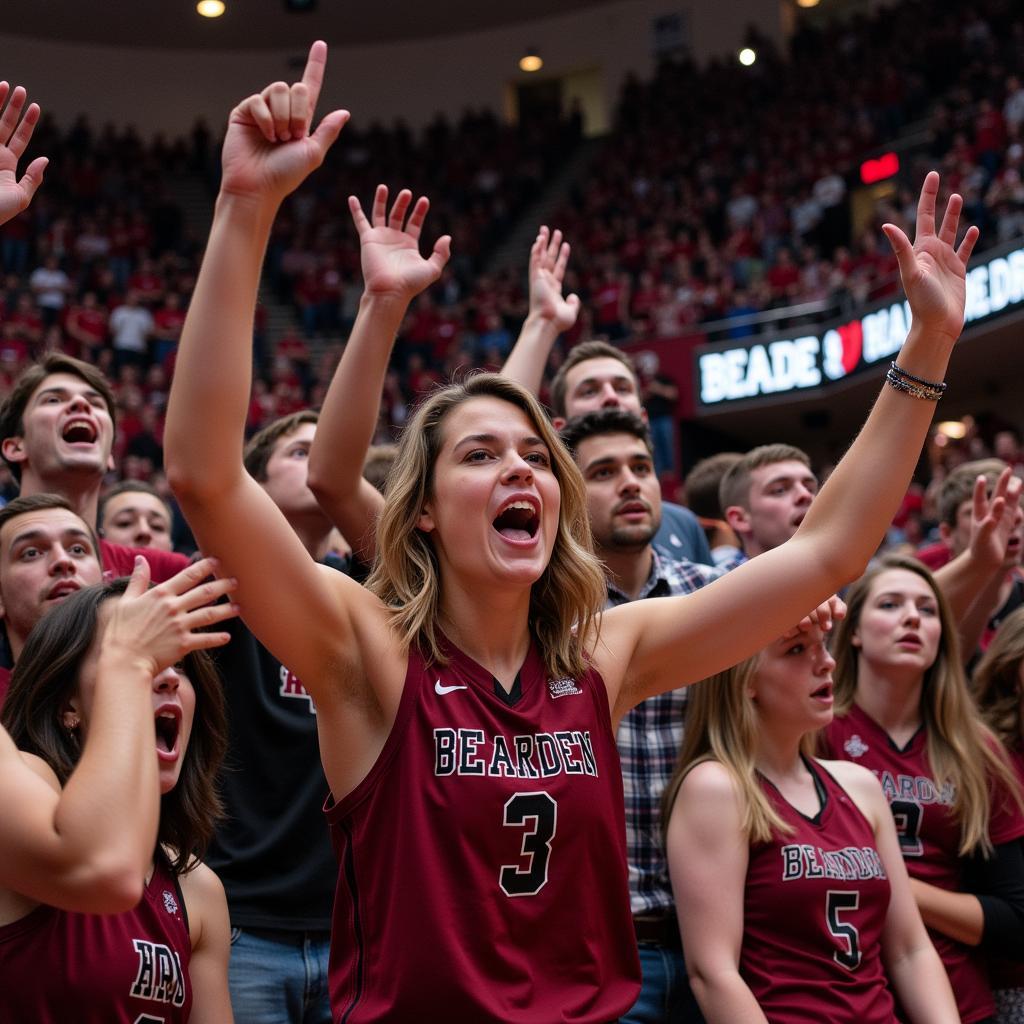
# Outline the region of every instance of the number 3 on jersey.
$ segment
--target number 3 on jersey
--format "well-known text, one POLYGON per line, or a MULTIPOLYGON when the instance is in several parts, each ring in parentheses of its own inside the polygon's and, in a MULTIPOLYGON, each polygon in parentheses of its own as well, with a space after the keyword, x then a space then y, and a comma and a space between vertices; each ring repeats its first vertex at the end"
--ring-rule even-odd
POLYGON ((557 803, 547 792, 515 793, 504 805, 503 826, 511 828, 525 828, 522 840, 521 853, 523 860, 520 864, 502 866, 499 873, 499 883, 502 890, 508 897, 529 896, 536 895, 548 881, 548 863, 551 852, 551 841, 555 835, 557 823, 557 803))

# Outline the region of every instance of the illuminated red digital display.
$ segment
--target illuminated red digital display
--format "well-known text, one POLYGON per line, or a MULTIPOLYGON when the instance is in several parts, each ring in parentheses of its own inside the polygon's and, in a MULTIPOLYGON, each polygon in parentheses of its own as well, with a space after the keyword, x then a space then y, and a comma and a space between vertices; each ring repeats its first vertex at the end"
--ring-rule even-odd
POLYGON ((869 185, 889 178, 897 174, 899 170, 899 159, 896 153, 888 152, 875 159, 865 161, 860 168, 861 179, 864 184, 869 185))

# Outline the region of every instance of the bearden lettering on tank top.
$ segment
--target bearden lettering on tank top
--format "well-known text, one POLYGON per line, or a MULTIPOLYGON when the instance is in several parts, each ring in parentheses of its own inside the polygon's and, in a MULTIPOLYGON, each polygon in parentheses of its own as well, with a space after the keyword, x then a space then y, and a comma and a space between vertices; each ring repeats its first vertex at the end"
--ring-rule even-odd
POLYGON ((582 775, 598 777, 598 769, 589 730, 560 731, 552 733, 542 732, 508 737, 501 734, 487 735, 483 729, 456 728, 434 728, 435 759, 434 772, 436 776, 480 776, 531 779, 546 778, 558 775, 582 775))
POLYGON ((131 997, 161 1003, 171 1004, 177 1007, 184 1005, 185 999, 184 978, 178 953, 163 944, 135 938, 132 942, 138 958, 138 971, 130 992, 131 997))
POLYGON ((791 844, 781 847, 782 870, 781 881, 791 881, 804 878, 825 878, 846 881, 877 879, 883 880, 887 877, 877 851, 869 847, 848 847, 838 850, 827 851, 809 844, 791 844))
POLYGON ((305 688, 301 680, 283 665, 280 668, 280 684, 279 694, 284 697, 308 701, 308 709, 311 714, 316 715, 316 709, 312 698, 305 688))
POLYGON ((894 773, 888 770, 874 770, 874 774, 878 777, 886 797, 890 803, 895 800, 902 801, 911 801, 921 805, 936 804, 951 806, 955 799, 955 785, 951 782, 946 782, 941 791, 937 790, 934 781, 926 777, 894 773))

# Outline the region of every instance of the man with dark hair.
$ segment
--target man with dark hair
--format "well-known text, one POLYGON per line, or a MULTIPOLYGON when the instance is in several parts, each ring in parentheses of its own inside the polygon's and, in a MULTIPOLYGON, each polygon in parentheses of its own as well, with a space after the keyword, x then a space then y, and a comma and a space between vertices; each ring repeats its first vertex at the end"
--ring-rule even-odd
MULTIPOLYGON (((224 773, 222 789, 226 813, 205 860, 217 873, 225 887, 233 932, 229 977, 235 1019, 256 1024, 293 1019, 326 1024, 331 1020, 326 985, 331 907, 337 870, 322 809, 328 791, 319 756, 316 709, 300 680, 256 640, 239 618, 225 625, 233 639, 213 654, 222 674, 229 711, 229 761, 233 770, 224 773)), ((245 468, 274 500, 311 556, 347 572, 350 565, 328 553, 333 527, 308 487, 308 455, 317 428, 318 414, 307 410, 278 419, 252 437, 244 450, 245 468)))
MULTIPOLYGON (((623 1024, 644 1024, 651 1021, 695 1022, 703 1020, 688 985, 664 849, 660 807, 661 796, 676 764, 684 723, 688 688, 682 687, 642 702, 623 717, 617 732, 623 779, 631 903, 643 975, 642 990, 636 1006, 622 1018, 623 1024)), ((606 569, 609 608, 634 600, 690 593, 721 575, 722 571, 683 560, 670 560, 652 544, 661 519, 661 498, 647 426, 635 413, 614 406, 575 417, 563 427, 562 436, 581 471, 586 485, 588 513, 596 552, 606 569)))
MULTIPOLYGON (((32 628, 47 611, 75 591, 102 581, 97 539, 91 527, 74 511, 66 500, 56 495, 37 494, 14 499, 0 510, 0 619, 3 623, 12 664, 16 661, 32 628)), ((9 667, 0 667, 0 704, 6 692, 10 673, 9 667)))
MULTIPOLYGON (((102 374, 89 364, 65 355, 52 353, 25 369, 0 409, 0 453, 19 482, 22 497, 46 492, 61 495, 92 530, 96 527, 99 496, 104 475, 110 467, 116 415, 114 395, 102 374)), ((152 581, 158 583, 167 580, 189 564, 185 556, 148 549, 131 549, 101 539, 99 551, 105 574, 111 578, 132 574, 135 553, 142 553, 149 563, 152 581)))
POLYGON ((754 448, 733 464, 721 480, 719 494, 720 505, 725 519, 740 540, 743 554, 733 565, 779 546, 794 535, 818 490, 818 481, 810 466, 810 459, 802 450, 786 444, 770 444, 754 448))

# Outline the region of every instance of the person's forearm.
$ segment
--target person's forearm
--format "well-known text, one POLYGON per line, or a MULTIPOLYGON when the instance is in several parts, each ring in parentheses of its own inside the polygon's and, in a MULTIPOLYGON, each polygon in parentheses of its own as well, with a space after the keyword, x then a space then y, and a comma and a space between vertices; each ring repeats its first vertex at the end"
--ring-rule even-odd
POLYGON ((911 888, 924 922, 930 928, 969 946, 980 945, 984 929, 984 917, 981 904, 975 896, 969 893, 953 892, 911 878, 911 888))
POLYGON ((946 971, 933 945, 929 942, 886 966, 887 974, 903 1009, 911 1024, 959 1024, 960 1017, 946 971))
POLYGON ((370 529, 373 510, 363 498, 362 469, 378 418, 382 391, 394 341, 408 306, 408 299, 364 293, 352 332, 329 388, 321 413, 314 444, 309 457, 309 484, 317 498, 334 523, 362 554, 366 554, 360 541, 370 529))
POLYGON ((156 846, 160 801, 150 669, 147 662, 128 650, 104 648, 96 666, 97 680, 87 739, 79 762, 63 790, 53 823, 65 849, 69 871, 98 877, 97 885, 125 889, 128 897, 137 885, 139 894, 156 846))
POLYGON ((228 482, 242 468, 242 451, 251 380, 253 319, 263 256, 277 205, 223 193, 218 197, 208 245, 182 333, 168 407, 165 441, 168 474, 178 490, 213 490, 228 482))
MULTIPOLYGON (((860 574, 875 550, 905 494, 935 411, 935 402, 914 398, 885 383, 863 428, 810 507, 796 537, 814 540, 823 560, 834 565, 839 586, 860 574)), ((900 367, 920 378, 937 381, 944 379, 952 341, 924 336, 919 328, 913 325, 898 358, 900 367)))
POLYGON ((1000 593, 1005 579, 1005 571, 1001 565, 977 595, 966 611, 957 617, 958 631, 961 643, 961 656, 966 665, 977 651, 983 635, 993 614, 998 610, 1000 593))
POLYGON ((736 970, 707 973, 697 970, 690 973, 690 984, 707 1024, 767 1024, 767 1020, 750 989, 736 970))
POLYGON ((545 368, 552 348, 559 334, 558 328, 553 322, 537 313, 531 313, 525 320, 519 336, 501 371, 501 375, 518 383, 535 395, 539 394, 545 368))

